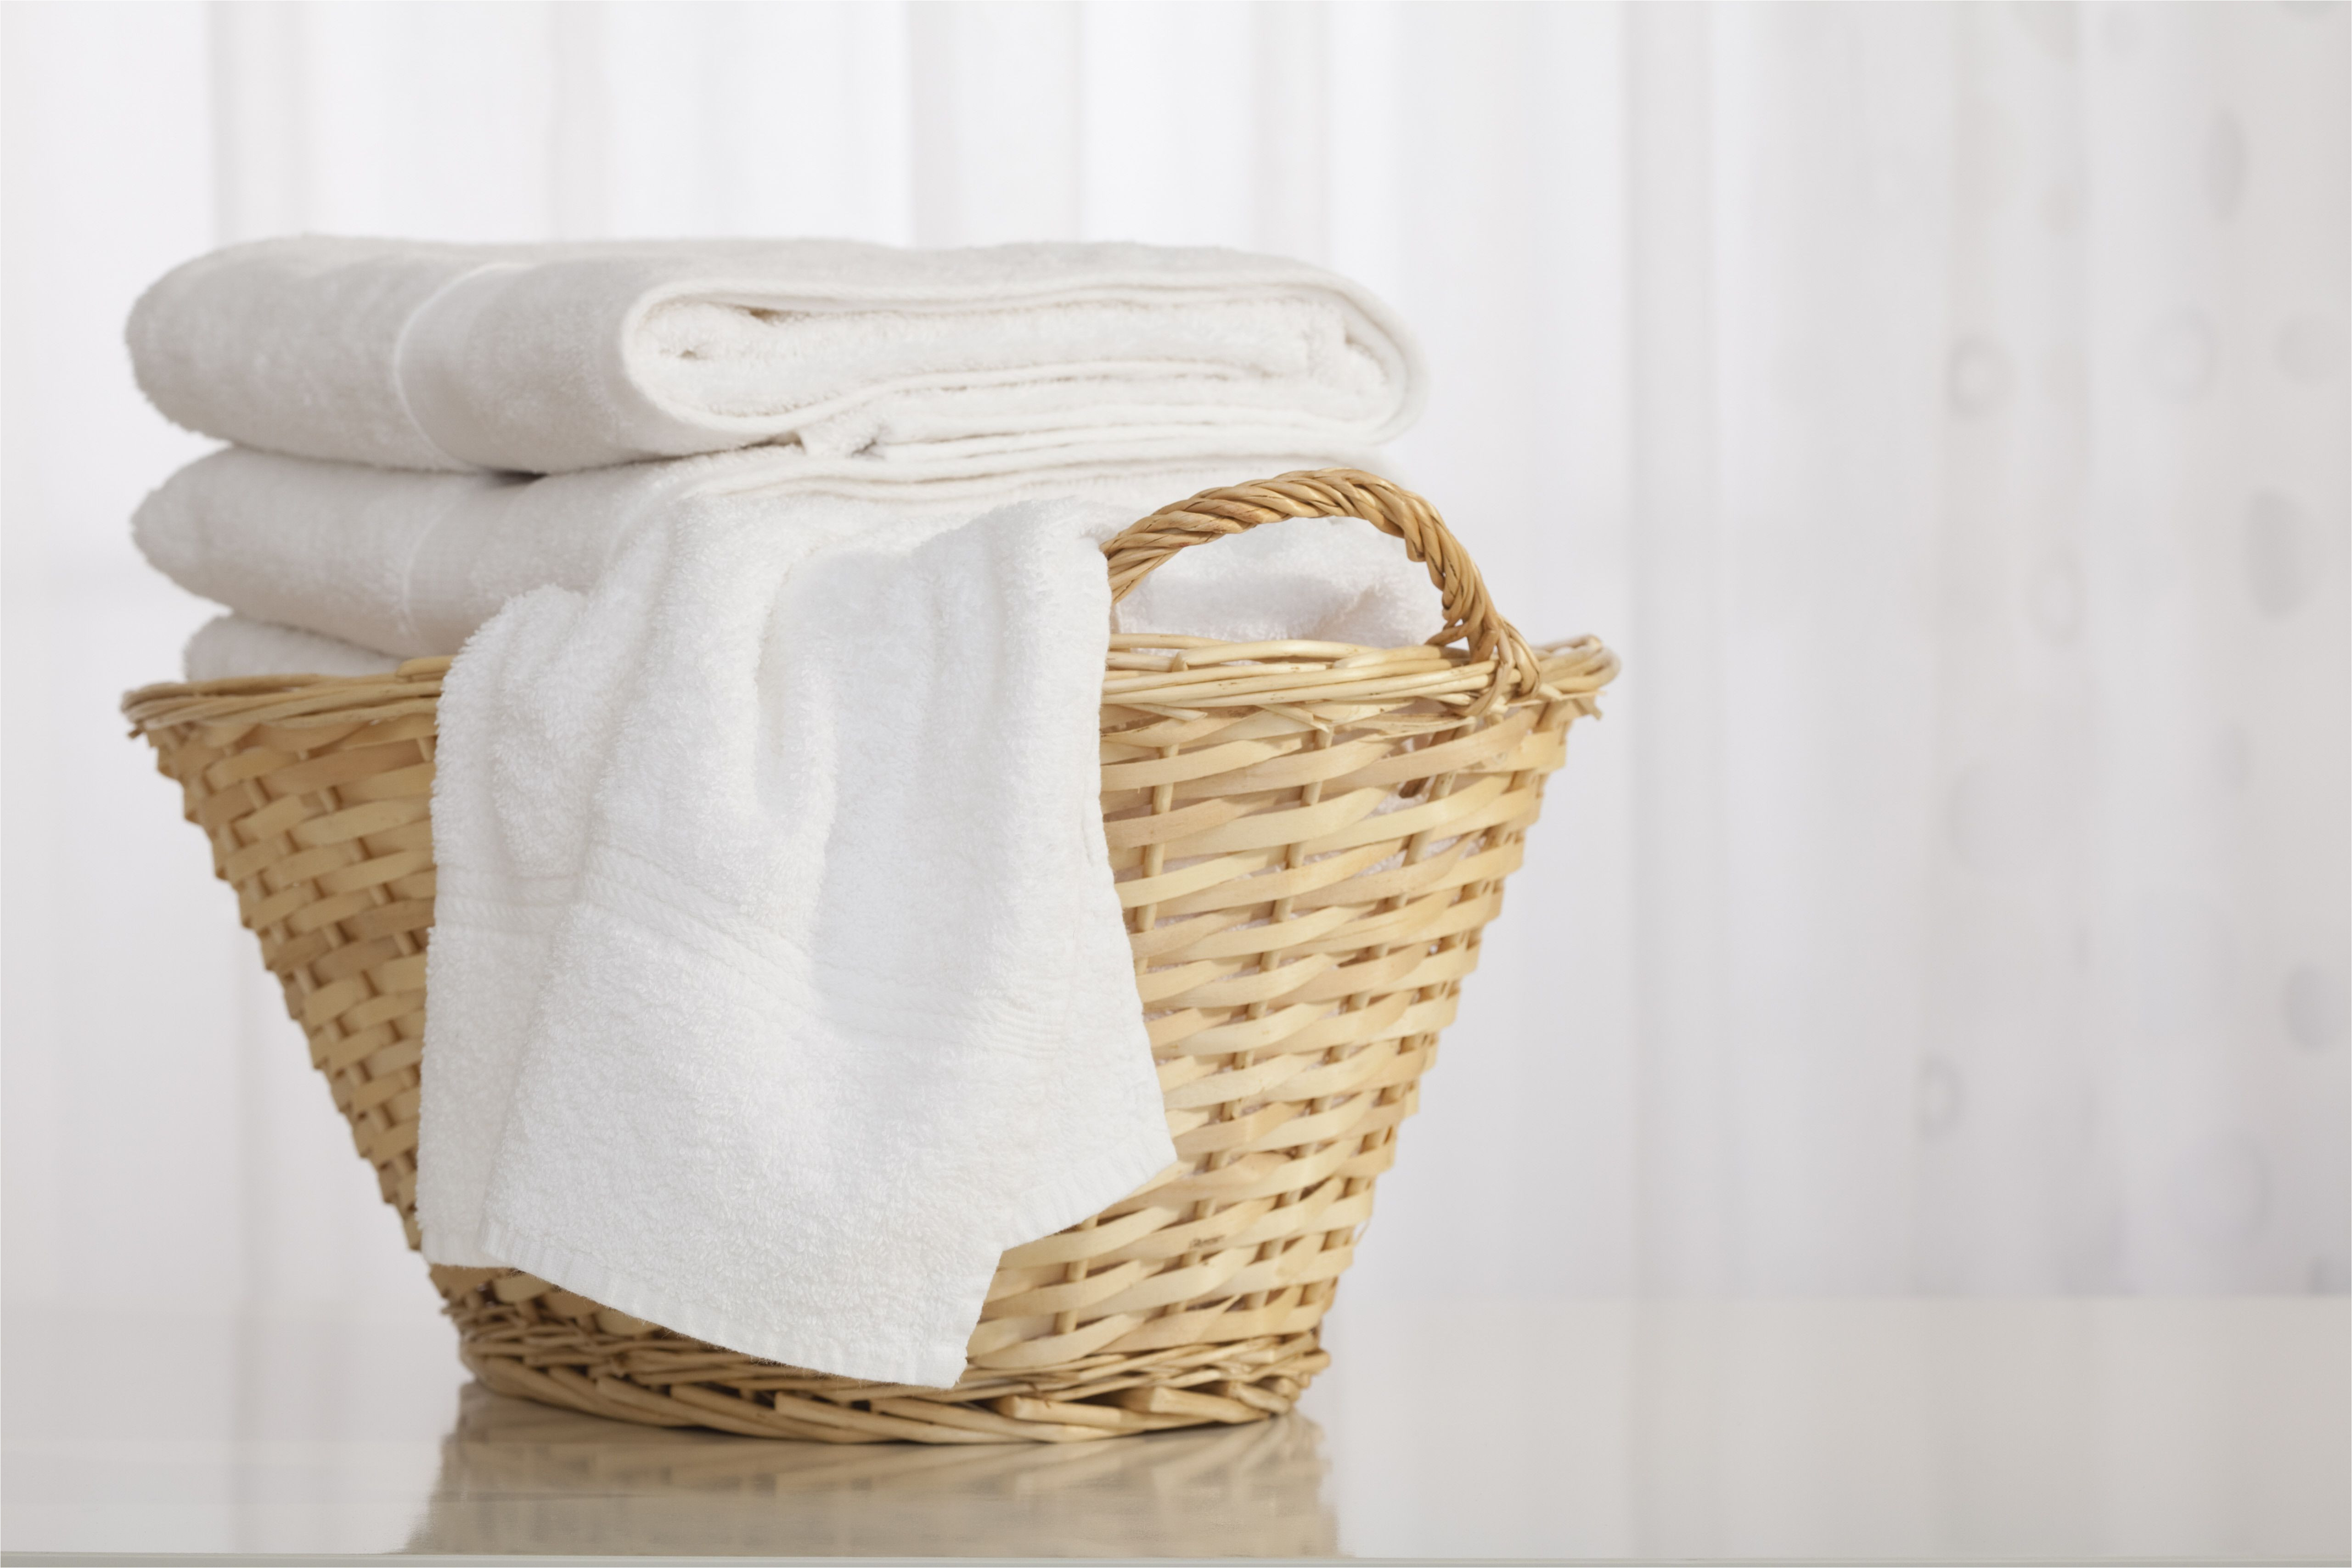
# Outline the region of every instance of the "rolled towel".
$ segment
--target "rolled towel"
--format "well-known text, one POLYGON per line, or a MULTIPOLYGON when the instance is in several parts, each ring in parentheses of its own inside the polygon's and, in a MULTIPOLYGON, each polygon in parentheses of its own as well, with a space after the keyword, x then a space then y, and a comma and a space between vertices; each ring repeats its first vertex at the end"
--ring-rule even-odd
POLYGON ((1097 458, 1157 459, 1198 449, 1202 431, 1243 426, 1286 428, 1293 447, 1376 444, 1402 431, 1417 413, 1423 387, 1417 350, 1392 311, 1356 283, 1299 262, 1223 250, 1092 243, 919 251, 837 240, 656 242, 492 246, 306 235, 234 246, 183 265, 154 285, 134 308, 127 333, 140 384, 161 412, 188 428, 260 449, 402 468, 551 473, 790 439, 820 458, 866 453, 870 462, 950 476, 983 472, 1008 454, 1085 447, 1097 458))
POLYGON ((307 674, 334 676, 359 676, 389 674, 399 666, 402 659, 326 635, 230 613, 211 619, 192 636, 183 652, 184 680, 194 683, 260 675, 307 674))
MULTIPOLYGON (((869 479, 864 470, 772 448, 529 479, 482 474, 423 474, 326 463, 231 448, 190 464, 148 498, 134 517, 134 537, 151 562, 182 586, 255 620, 320 634, 399 657, 452 653, 511 597, 547 585, 587 591, 630 538, 692 495, 827 497, 864 503, 870 517, 963 516, 1008 497, 1065 496, 1099 499, 1120 523, 1203 488, 1302 467, 1379 465, 1375 454, 1238 455, 1187 465, 1072 465, 916 485, 869 479)), ((1423 570, 1367 525, 1318 522, 1257 530, 1213 550, 1184 551, 1120 607, 1122 629, 1168 631, 1244 641, 1288 634, 1387 647, 1422 640, 1440 621, 1423 570)), ((278 669, 221 668, 222 674, 282 673, 278 669)))
POLYGON ((835 501, 698 495, 636 537, 590 594, 547 588, 515 600, 452 665, 441 697, 433 821, 438 874, 417 1176, 425 1255, 437 1263, 507 1264, 714 1344, 823 1372, 934 1386, 956 1382, 1000 1251, 1076 1222, 1141 1184, 1174 1159, 1098 819, 1097 716, 1108 604, 1099 511, 1075 501, 1020 504, 961 524, 903 517, 877 526, 869 508, 835 501))

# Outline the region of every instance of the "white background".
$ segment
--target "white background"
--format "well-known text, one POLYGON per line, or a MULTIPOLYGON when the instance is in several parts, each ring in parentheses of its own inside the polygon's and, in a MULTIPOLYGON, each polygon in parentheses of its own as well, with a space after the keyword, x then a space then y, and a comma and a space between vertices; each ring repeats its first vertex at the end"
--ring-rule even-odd
POLYGON ((2342 5, 1645 7, 1444 5, 12 5, 5 7, 5 1288, 12 1300, 429 1313, 431 1300, 168 786, 113 713, 123 688, 175 675, 179 643, 209 612, 142 567, 126 536, 138 497, 206 444, 163 424, 131 388, 119 324, 146 281, 216 243, 304 228, 455 238, 830 233, 928 245, 1076 236, 1248 246, 1328 262, 1387 294, 1426 340, 1435 396, 1402 454, 1530 634, 1599 632, 1628 660, 1604 723, 1582 727, 1381 1203, 1349 1294, 2343 1291, 2347 1282, 2347 14, 2342 5))

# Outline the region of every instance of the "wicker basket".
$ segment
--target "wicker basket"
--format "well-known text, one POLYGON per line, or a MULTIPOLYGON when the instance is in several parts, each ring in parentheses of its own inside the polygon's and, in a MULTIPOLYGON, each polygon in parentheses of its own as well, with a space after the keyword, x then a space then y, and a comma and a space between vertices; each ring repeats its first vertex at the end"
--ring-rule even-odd
MULTIPOLYGON (((1384 651, 1315 643, 1236 644, 1154 634, 1112 638, 1100 713, 1104 823, 1180 1165, 1081 1225, 1005 1253, 953 1390, 880 1385, 778 1365, 686 1338, 515 1270, 433 1268, 467 1365, 490 1389, 628 1421, 834 1442, 1076 1440, 1279 1414, 1327 1362, 1317 1332, 1444 1029, 1575 716, 1590 713, 1616 661, 1593 639, 1532 650, 1491 607, 1477 571, 1426 502, 1370 475, 1329 470, 1204 493, 1133 525, 1104 548, 1117 596, 1180 549, 1288 517, 1357 516, 1402 538, 1442 590, 1448 626, 1432 644, 1384 651)), ((354 1137, 415 1246, 414 1159, 435 877, 429 814, 437 695, 446 659, 419 659, 382 678, 259 677, 142 688, 123 703, 203 829, 354 1137)))

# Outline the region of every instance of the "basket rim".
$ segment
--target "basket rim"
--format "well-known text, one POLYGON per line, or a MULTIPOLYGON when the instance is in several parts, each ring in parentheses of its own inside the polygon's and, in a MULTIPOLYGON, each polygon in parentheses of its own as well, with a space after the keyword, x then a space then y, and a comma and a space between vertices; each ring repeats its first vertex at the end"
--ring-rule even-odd
MULTIPOLYGON (((1106 661, 1104 705, 1157 711, 1171 704, 1262 706, 1299 703, 1386 704, 1414 695, 1462 707, 1490 685, 1496 662, 1456 646, 1409 645, 1392 648, 1302 640, 1238 643, 1164 633, 1113 633, 1106 661), (1219 691, 1218 686, 1251 686, 1248 691, 1219 691)), ((316 727, 428 711, 437 700, 454 654, 410 658, 387 674, 340 676, 299 672, 151 684, 125 693, 120 706, 135 737, 155 727, 194 723, 316 727)), ((1595 637, 1587 635, 1534 647, 1543 684, 1511 701, 1570 701, 1597 717, 1591 699, 1618 672, 1620 660, 1595 637)))

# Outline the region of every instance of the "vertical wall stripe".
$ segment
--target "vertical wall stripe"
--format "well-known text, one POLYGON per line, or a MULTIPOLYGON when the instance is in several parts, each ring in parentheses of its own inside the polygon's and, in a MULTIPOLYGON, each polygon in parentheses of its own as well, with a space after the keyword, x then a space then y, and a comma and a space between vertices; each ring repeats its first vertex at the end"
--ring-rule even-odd
MULTIPOLYGON (((553 235, 560 238, 598 238, 611 233, 609 131, 612 98, 607 78, 608 23, 603 0, 559 0, 547 6, 553 91, 549 148, 550 197, 553 235)), ((677 171, 679 178, 693 179, 692 169, 677 171)))
POLYGON ((1723 687, 1725 584, 1717 475, 1716 198, 1713 86, 1716 19, 1702 6, 1643 6, 1630 12, 1626 37, 1631 106, 1626 234, 1631 254, 1633 502, 1636 590, 1623 695, 1643 789, 1635 807, 1639 1115, 1638 1216, 1643 1284, 1706 1290, 1741 1282, 1730 1171, 1738 1160, 1734 1121, 1720 1109, 1740 1070, 1724 1003, 1723 687))

